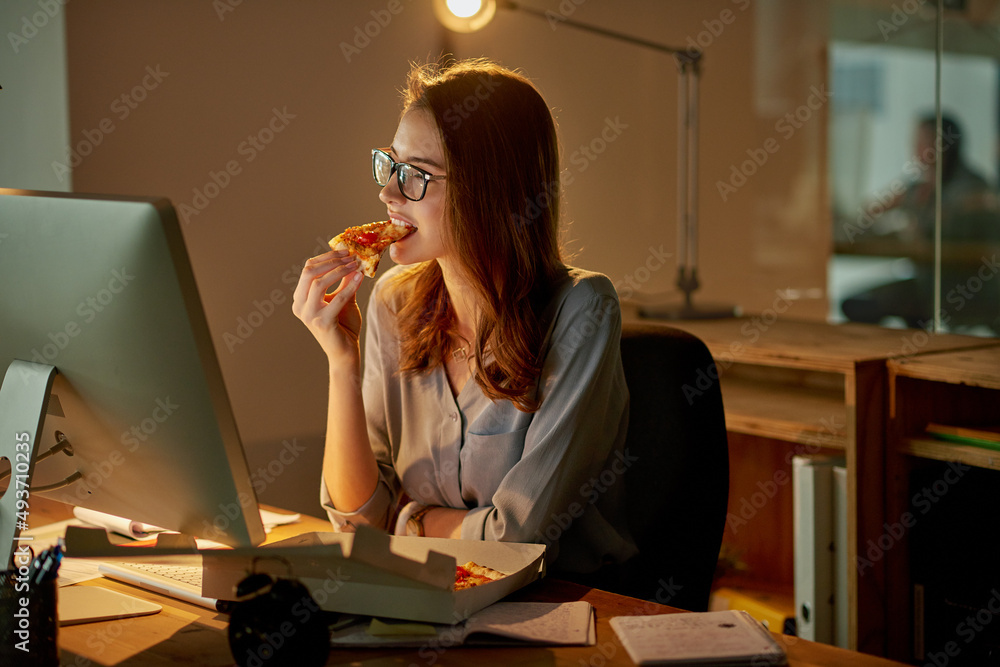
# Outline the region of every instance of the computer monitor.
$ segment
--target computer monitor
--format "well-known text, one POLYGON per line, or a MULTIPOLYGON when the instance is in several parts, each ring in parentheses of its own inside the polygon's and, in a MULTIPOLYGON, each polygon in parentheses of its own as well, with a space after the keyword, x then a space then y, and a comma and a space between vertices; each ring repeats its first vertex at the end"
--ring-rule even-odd
POLYGON ((175 211, 167 199, 58 193, 0 189, 0 437, 0 453, 13 473, 0 503, 0 558, 25 527, 31 527, 30 498, 42 496, 236 546, 258 545, 265 538, 254 489, 175 211), (30 490, 25 489, 27 473, 32 473, 30 490))

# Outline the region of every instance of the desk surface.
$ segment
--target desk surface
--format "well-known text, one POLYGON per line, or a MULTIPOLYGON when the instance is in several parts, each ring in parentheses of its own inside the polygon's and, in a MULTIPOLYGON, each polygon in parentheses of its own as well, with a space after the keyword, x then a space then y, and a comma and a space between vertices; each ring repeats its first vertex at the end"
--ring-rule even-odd
POLYGON ((664 320, 638 319, 641 323, 673 327, 694 334, 706 344, 716 361, 727 367, 734 363, 773 366, 839 373, 853 373, 859 364, 884 364, 886 360, 920 354, 997 346, 998 339, 955 334, 929 334, 923 330, 887 328, 869 324, 855 323, 830 324, 822 322, 799 320, 784 314, 792 302, 777 303, 776 308, 756 315, 732 318, 697 320, 664 320))
MULTIPOLYGON (((65 665, 164 665, 168 664, 233 665, 227 638, 227 616, 106 579, 99 579, 79 584, 105 587, 158 603, 164 608, 154 615, 64 627, 59 630, 60 664, 65 665)), ((597 645, 587 647, 532 647, 493 649, 476 648, 332 650, 327 665, 467 665, 472 663, 484 665, 541 664, 603 667, 632 664, 609 624, 610 617, 621 615, 642 615, 678 612, 674 608, 547 578, 517 592, 511 599, 547 601, 587 600, 595 607, 597 619, 597 645)), ((788 654, 790 667, 809 667, 849 665, 861 667, 887 667, 901 664, 787 636, 775 635, 788 654)), ((268 539, 278 540, 299 532, 328 529, 326 521, 306 516, 300 524, 276 529, 268 539)))

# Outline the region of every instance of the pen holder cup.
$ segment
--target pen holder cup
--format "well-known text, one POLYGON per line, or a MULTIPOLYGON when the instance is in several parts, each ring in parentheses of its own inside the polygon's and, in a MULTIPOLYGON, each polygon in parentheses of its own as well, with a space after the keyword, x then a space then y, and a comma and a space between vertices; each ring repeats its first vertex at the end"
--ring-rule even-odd
POLYGON ((36 584, 30 581, 29 567, 0 572, 0 665, 15 665, 29 667, 44 667, 59 665, 57 639, 57 582, 54 577, 36 584))

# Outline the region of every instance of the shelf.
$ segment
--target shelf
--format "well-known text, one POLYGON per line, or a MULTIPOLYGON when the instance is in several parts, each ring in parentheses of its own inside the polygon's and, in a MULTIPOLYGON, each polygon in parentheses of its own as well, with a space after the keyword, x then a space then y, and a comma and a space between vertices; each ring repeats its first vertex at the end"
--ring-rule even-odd
POLYGON ((728 431, 839 450, 846 450, 848 439, 846 430, 847 416, 842 391, 773 384, 763 385, 754 379, 726 374, 722 380, 722 390, 728 431))
POLYGON ((912 438, 901 441, 899 448, 901 453, 919 457, 947 462, 955 461, 968 465, 996 470, 1000 470, 1000 452, 988 449, 929 438, 912 438))

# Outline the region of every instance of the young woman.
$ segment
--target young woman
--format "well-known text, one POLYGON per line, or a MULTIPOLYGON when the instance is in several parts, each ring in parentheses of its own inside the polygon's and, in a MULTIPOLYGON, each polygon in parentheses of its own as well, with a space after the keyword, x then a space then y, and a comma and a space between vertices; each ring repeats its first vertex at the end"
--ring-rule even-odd
POLYGON ((525 77, 487 61, 473 59, 444 68, 417 66, 410 74, 402 115, 390 147, 373 150, 373 169, 389 217, 413 225, 417 230, 389 248, 395 266, 377 281, 368 306, 363 380, 359 346, 362 318, 354 297, 361 279, 356 260, 334 251, 308 260, 295 292, 293 309, 324 349, 329 361, 330 389, 321 499, 336 530, 348 530, 365 523, 401 534, 544 543, 557 570, 590 574, 606 563, 623 563, 636 552, 624 520, 622 475, 631 463, 622 450, 627 423, 628 396, 620 359, 620 314, 616 292, 607 277, 563 265, 558 245, 559 159, 554 121, 541 95, 525 77))

